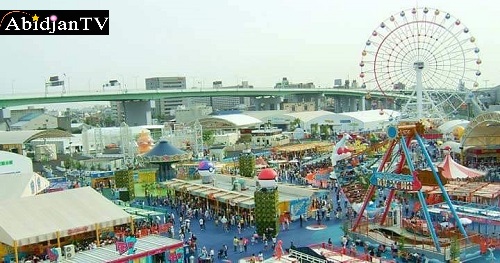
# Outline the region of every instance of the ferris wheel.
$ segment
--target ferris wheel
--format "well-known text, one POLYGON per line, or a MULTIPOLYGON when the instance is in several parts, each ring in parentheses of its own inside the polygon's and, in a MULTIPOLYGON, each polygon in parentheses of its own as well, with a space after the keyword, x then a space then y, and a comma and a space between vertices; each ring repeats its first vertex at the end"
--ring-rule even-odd
POLYGON ((479 57, 479 49, 476 45, 476 39, 470 34, 470 30, 459 20, 448 13, 435 9, 425 8, 409 9, 393 15, 379 25, 371 34, 365 45, 360 63, 361 71, 359 76, 362 80, 362 86, 368 90, 380 91, 385 95, 397 94, 406 96, 395 101, 394 105, 402 110, 403 115, 412 118, 434 117, 445 118, 466 112, 468 106, 465 100, 470 90, 478 87, 477 79, 481 74, 479 67, 482 61, 479 57))

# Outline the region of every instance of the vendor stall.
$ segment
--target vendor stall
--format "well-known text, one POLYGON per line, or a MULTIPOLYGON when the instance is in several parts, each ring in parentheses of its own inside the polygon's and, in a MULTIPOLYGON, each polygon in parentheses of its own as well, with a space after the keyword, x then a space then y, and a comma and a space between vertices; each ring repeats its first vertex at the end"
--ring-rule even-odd
MULTIPOLYGON (((15 252, 8 257, 17 262, 21 251, 30 254, 41 254, 49 248, 57 247, 61 248, 65 245, 78 238, 89 237, 95 239, 99 246, 100 231, 120 225, 131 224, 132 220, 131 216, 91 188, 85 187, 50 193, 32 197, 27 197, 0 202, 0 246, 2 253, 9 251, 15 252)), ((7 255, 0 254, 0 258, 7 255)))
POLYGON ((137 239, 133 246, 134 252, 120 251, 115 244, 100 247, 96 249, 84 251, 75 254, 75 255, 70 262, 81 263, 97 262, 116 263, 127 263, 132 262, 136 263, 157 262, 184 262, 184 250, 182 241, 176 240, 170 238, 154 235, 150 235, 145 237, 137 239))

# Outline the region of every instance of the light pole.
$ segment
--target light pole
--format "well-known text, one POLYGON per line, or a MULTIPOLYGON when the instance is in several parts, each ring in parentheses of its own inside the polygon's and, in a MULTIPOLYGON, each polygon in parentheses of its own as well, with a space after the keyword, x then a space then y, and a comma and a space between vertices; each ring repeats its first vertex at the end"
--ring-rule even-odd
POLYGON ((15 80, 12 80, 11 82, 12 94, 16 93, 15 92, 14 89, 15 91, 14 86, 15 80))
POLYGON ((119 83, 119 89, 120 93, 122 93, 125 87, 125 79, 123 74, 120 74, 119 76, 121 81, 119 83))

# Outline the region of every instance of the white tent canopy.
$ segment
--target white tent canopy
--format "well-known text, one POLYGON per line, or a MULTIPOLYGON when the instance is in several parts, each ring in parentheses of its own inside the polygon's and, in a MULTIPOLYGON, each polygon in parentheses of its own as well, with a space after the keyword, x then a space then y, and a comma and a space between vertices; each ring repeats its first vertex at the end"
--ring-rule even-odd
POLYGON ((33 169, 32 160, 25 156, 15 153, 4 151, 0 151, 0 175, 4 174, 19 173, 32 173, 33 169))
POLYGON ((36 173, 33 172, 29 173, 22 173, 0 174, 0 201, 24 197, 32 196, 37 194, 41 192, 50 186, 50 182, 45 178, 36 173))
POLYGON ((450 120, 452 121, 448 121, 439 126, 438 129, 442 134, 450 133, 452 132, 454 128, 460 126, 465 128, 469 123, 469 121, 465 120, 450 120))
POLYGON ((56 239, 58 231, 61 238, 84 232, 95 231, 97 225, 100 229, 128 223, 130 219, 130 215, 117 206, 90 187, 84 187, 63 191, 5 201, 0 202, 0 242, 12 246, 16 240, 18 246, 23 246, 56 239))
POLYGON ((32 163, 31 159, 20 154, 3 151, 0 151, 0 201, 2 201, 14 198, 18 198, 35 195, 48 188, 50 184, 48 180, 33 171, 32 163))

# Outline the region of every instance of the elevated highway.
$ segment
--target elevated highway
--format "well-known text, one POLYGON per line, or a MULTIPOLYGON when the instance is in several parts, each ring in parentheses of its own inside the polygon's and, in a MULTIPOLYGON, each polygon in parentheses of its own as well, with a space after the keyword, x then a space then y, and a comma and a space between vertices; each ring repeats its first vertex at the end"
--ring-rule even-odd
MULTIPOLYGON (((24 94, 4 95, 0 95, 0 108, 16 106, 43 104, 81 102, 104 101, 143 101, 167 98, 206 97, 249 97, 272 96, 301 95, 309 94, 330 97, 342 96, 343 97, 349 97, 364 98, 369 92, 365 89, 338 89, 334 88, 316 89, 284 89, 262 88, 240 89, 211 89, 188 89, 166 90, 131 90, 96 92, 80 91, 63 94, 58 94, 52 93, 46 94, 42 93, 38 94, 34 93, 24 94)), ((370 91, 370 96, 375 99, 385 99, 389 98, 394 99, 398 98, 403 99, 408 99, 409 95, 405 94, 386 94, 370 91)))

